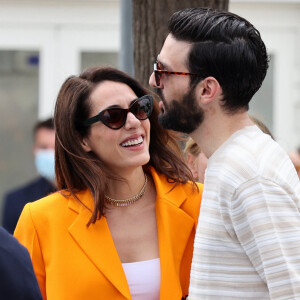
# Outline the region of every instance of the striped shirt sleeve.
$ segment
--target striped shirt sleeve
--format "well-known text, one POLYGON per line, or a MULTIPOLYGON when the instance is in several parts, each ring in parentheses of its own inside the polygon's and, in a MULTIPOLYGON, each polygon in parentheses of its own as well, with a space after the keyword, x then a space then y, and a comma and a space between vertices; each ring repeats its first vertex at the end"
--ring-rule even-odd
POLYGON ((269 179, 265 179, 258 176, 246 182, 239 187, 235 194, 231 203, 230 211, 233 229, 240 243, 256 271, 268 287, 271 299, 300 299, 300 241, 299 237, 300 229, 300 218, 299 211, 291 194, 288 190, 269 179))

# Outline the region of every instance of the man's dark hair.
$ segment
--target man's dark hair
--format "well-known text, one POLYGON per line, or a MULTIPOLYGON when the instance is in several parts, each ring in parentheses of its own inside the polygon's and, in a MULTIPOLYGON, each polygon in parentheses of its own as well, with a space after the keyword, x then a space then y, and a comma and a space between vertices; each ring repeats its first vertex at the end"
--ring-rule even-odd
POLYGON ((229 112, 234 112, 240 109, 244 109, 248 110, 250 100, 260 87, 265 77, 268 67, 268 57, 265 45, 261 38, 259 31, 248 21, 232 13, 206 8, 190 8, 176 12, 169 21, 169 31, 176 40, 193 43, 187 61, 187 66, 190 72, 200 74, 202 77, 195 77, 191 78, 191 85, 195 85, 201 80, 207 77, 211 76, 217 79, 223 90, 223 94, 224 108, 229 112))
POLYGON ((37 131, 41 128, 45 128, 49 129, 54 130, 54 123, 53 118, 49 118, 47 119, 42 121, 38 121, 35 125, 33 129, 33 131, 34 135, 35 135, 37 131))

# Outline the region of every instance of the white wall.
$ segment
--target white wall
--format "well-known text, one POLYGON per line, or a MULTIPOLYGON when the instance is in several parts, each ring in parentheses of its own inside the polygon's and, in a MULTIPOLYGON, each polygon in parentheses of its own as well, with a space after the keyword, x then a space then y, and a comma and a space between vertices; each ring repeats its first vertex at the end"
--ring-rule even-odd
POLYGON ((274 105, 273 126, 273 133, 280 144, 288 151, 300 145, 300 125, 299 121, 300 117, 300 60, 299 56, 300 38, 300 1, 255 1, 231 0, 229 10, 240 15, 250 21, 260 32, 269 52, 274 57, 273 100, 274 105))
POLYGON ((64 80, 70 75, 79 73, 80 69, 80 53, 83 51, 91 51, 95 52, 108 51, 119 52, 119 25, 120 21, 119 8, 119 1, 115 0, 103 1, 105 0, 80 0, 74 1, 68 0, 44 1, 9 0, 11 1, 0 1, 0 50, 6 49, 13 50, 38 50, 40 54, 39 87, 39 96, 38 117, 43 119, 52 114, 55 101, 59 88, 64 80))
MULTIPOLYGON (((119 0, 37 0, 33 1, 25 0, 0 0, 0 49, 21 50, 38 50, 40 54, 39 85, 39 95, 38 118, 45 118, 52 114, 55 100, 60 86, 67 76, 78 73, 80 68, 80 52, 85 51, 109 51, 118 52, 120 48, 120 5, 119 0)), ((290 150, 300 144, 300 124, 298 120, 300 116, 300 59, 298 54, 300 47, 300 0, 288 1, 230 0, 230 11, 240 14, 250 21, 259 29, 269 51, 274 56, 273 101, 273 132, 276 138, 286 150, 290 150)))

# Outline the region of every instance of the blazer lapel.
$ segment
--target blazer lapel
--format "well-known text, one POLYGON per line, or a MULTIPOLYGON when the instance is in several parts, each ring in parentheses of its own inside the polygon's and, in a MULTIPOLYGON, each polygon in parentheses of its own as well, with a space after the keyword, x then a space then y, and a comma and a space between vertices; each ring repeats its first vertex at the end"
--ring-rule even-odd
MULTIPOLYGON (((131 299, 130 293, 126 278, 117 252, 112 239, 107 222, 105 217, 103 217, 94 224, 92 224, 88 227, 86 226, 91 216, 91 212, 81 204, 70 200, 69 205, 70 208, 78 212, 78 216, 68 228, 69 232, 82 250, 96 267, 127 299, 131 299)), ((83 200, 83 204, 92 203, 92 198, 90 192, 84 191, 86 192, 80 192, 84 195, 78 196, 83 200)))
MULTIPOLYGON (((160 299, 180 299, 181 295, 181 289, 179 276, 182 259, 187 242, 195 225, 193 218, 186 213, 180 206, 186 199, 186 194, 183 188, 179 185, 170 191, 173 185, 168 183, 164 176, 158 175, 153 168, 150 168, 155 185, 157 194, 156 205, 156 211, 161 269, 161 282, 160 299)), ((73 200, 69 200, 69 207, 78 213, 77 217, 68 229, 74 239, 82 250, 99 270, 127 299, 131 299, 130 293, 126 278, 117 252, 112 239, 106 219, 103 217, 98 221, 88 227, 86 226, 91 216, 91 212, 81 204, 73 200)), ((85 205, 91 208, 92 198, 89 192, 85 191, 78 195, 85 205)))
POLYGON ((181 204, 185 201, 187 196, 183 188, 179 185, 171 191, 170 190, 173 185, 168 183, 151 170, 152 175, 155 183, 157 192, 156 211, 157 225, 158 229, 159 249, 161 265, 161 284, 160 299, 181 299, 181 288, 179 276, 180 272, 180 268, 183 256, 188 240, 195 225, 193 218, 187 214, 184 210, 180 208, 181 204))

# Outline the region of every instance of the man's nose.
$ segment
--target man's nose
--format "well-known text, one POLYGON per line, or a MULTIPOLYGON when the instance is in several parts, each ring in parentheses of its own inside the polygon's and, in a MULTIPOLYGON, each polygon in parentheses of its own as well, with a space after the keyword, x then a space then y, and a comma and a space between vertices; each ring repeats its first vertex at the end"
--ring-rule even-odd
POLYGON ((154 72, 153 71, 149 79, 149 85, 153 87, 157 87, 156 84, 154 72))
POLYGON ((156 84, 155 75, 153 71, 149 79, 149 85, 156 88, 163 88, 161 81, 159 86, 156 84))

